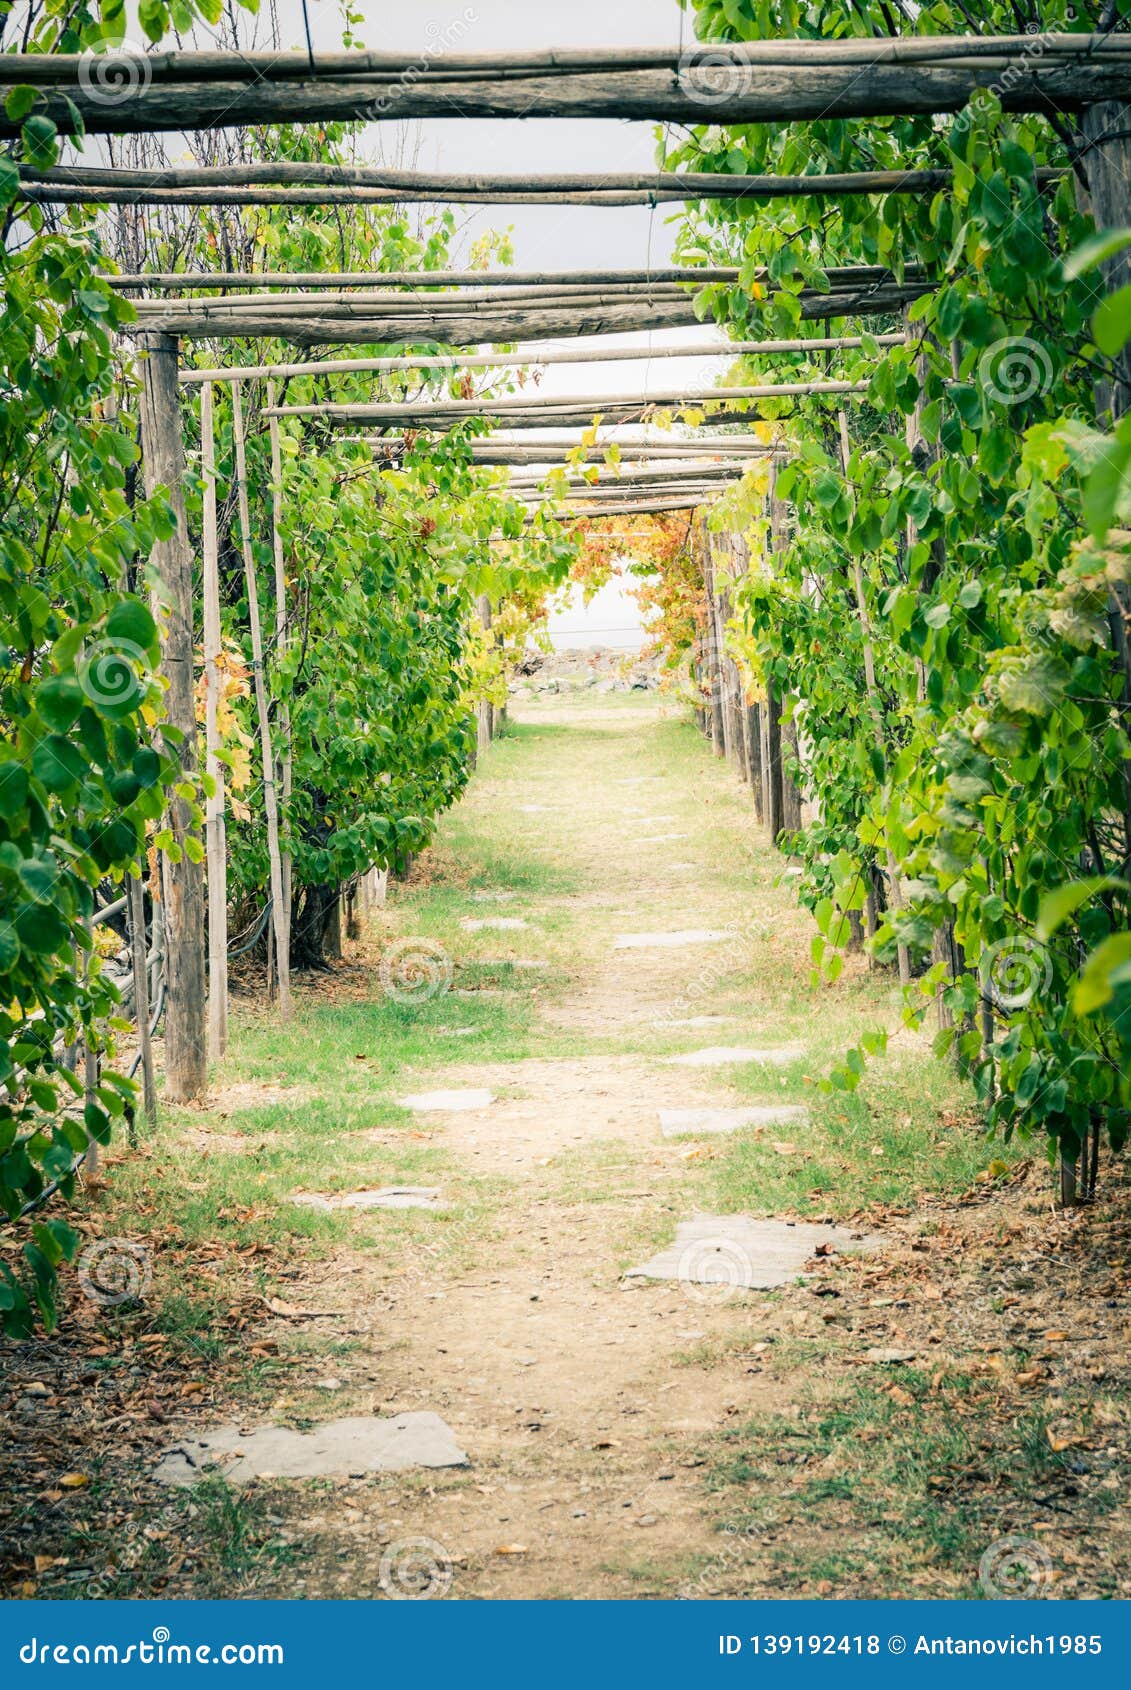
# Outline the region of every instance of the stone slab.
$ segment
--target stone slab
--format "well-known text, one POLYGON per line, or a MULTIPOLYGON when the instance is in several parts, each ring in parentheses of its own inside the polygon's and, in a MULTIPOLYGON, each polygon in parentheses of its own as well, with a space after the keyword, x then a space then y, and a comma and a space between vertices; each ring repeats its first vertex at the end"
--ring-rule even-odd
POLYGON ((716 1026, 733 1024, 735 1017, 728 1015, 704 1014, 693 1016, 665 1019, 657 1019, 653 1024, 657 1030, 674 1029, 699 1029, 716 1026))
POLYGON ((184 1439, 164 1452, 153 1474, 159 1483, 186 1487, 217 1471, 237 1486, 255 1477, 291 1478, 350 1477, 376 1472, 396 1472, 419 1468, 441 1468, 469 1466, 468 1456, 459 1447, 449 1426, 433 1412, 414 1412, 389 1418, 359 1417, 332 1421, 307 1434, 270 1424, 245 1434, 236 1426, 221 1426, 197 1437, 184 1439))
POLYGON ((712 1288, 717 1295, 736 1290, 768 1290, 792 1283, 805 1275, 805 1268, 821 1246, 830 1254, 877 1250, 885 1241, 879 1234, 857 1234, 848 1228, 810 1223, 789 1223, 774 1219, 756 1219, 741 1215, 723 1216, 700 1215, 678 1224, 674 1242, 639 1267, 629 1270, 625 1277, 671 1280, 712 1288))
POLYGON ((494 1094, 486 1088, 467 1088, 463 1089, 441 1089, 404 1096, 398 1100, 400 1106, 418 1112, 457 1112, 484 1109, 494 1101, 494 1094))
POLYGON ((659 1118, 662 1135, 672 1138, 689 1134, 710 1134, 727 1133, 746 1129, 801 1125, 808 1122, 808 1109, 801 1105, 772 1105, 731 1108, 680 1108, 659 1110, 659 1118))
POLYGON ((743 1063, 759 1063, 767 1065, 786 1065, 802 1059, 806 1053, 802 1046, 787 1046, 765 1049, 736 1046, 715 1046, 663 1058, 666 1064, 693 1067, 707 1067, 743 1063))
POLYGON ((300 1193, 292 1195, 291 1201, 296 1204, 323 1211, 424 1208, 435 1209, 441 1206, 439 1189, 401 1186, 336 1194, 300 1193))
POLYGON ((517 917, 464 918, 460 925, 467 932, 491 931, 514 931, 527 929, 529 924, 525 919, 517 917))
POLYGON ((620 950, 652 948, 675 948, 697 944, 716 943, 735 936, 727 930, 703 929, 689 929, 664 932, 645 932, 616 935, 613 949, 620 950))

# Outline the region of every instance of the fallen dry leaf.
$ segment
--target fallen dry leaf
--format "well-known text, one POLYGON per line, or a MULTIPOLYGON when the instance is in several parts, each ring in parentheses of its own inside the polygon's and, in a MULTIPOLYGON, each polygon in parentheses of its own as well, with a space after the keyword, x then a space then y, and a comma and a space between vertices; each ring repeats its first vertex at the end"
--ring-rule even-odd
POLYGON ((508 1556, 516 1556, 528 1553, 527 1546, 520 1544, 505 1544, 497 1547, 494 1551, 495 1555, 508 1556))

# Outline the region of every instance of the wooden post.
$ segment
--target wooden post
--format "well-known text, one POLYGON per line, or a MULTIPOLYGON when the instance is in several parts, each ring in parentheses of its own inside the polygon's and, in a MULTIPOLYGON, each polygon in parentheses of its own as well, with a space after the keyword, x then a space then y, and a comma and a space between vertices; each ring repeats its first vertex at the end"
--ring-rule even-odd
POLYGON ((203 625, 206 709, 206 769, 214 788, 206 802, 206 853, 208 901, 208 1048, 211 1061, 218 1061, 226 1051, 228 1031, 227 902, 224 767, 220 761, 218 719, 221 683, 219 663, 221 651, 217 493, 212 383, 205 383, 201 390, 201 424, 203 491, 203 625))
POLYGON ((764 823, 765 817, 762 752, 763 740, 762 717, 764 712, 760 703, 746 705, 748 756, 748 775, 753 794, 755 811, 758 820, 764 823))
POLYGON ((241 384, 232 383, 232 397, 238 502, 253 657, 253 675, 260 739, 272 911, 272 928, 275 939, 279 1013, 283 1020, 289 1019, 292 1009, 289 958, 289 938, 283 894, 277 799, 255 563, 251 535, 247 478, 246 447, 241 384))
MULTIPOLYGON (((275 590, 275 627, 277 660, 284 656, 289 636, 289 614, 282 535, 283 485, 281 445, 278 418, 273 415, 268 419, 272 469, 272 532, 275 590)), ((281 697, 278 712, 281 746, 279 761, 279 794, 285 822, 293 786, 293 753, 289 706, 281 697)), ((289 937, 293 896, 293 860, 285 835, 281 845, 282 884, 284 920, 289 937)), ((275 406, 275 383, 268 380, 266 392, 269 410, 275 406)))
MULTIPOLYGON (((494 724, 491 701, 485 697, 481 697, 478 702, 477 711, 477 753, 483 756, 491 742, 494 724)), ((491 602, 488 595, 483 594, 478 597, 477 609, 482 629, 489 634, 492 624, 491 602)))
MULTIPOLYGON (((193 563, 185 514, 183 482, 185 464, 179 404, 178 343, 173 336, 157 334, 144 337, 141 439, 143 477, 147 498, 163 488, 176 518, 173 535, 152 548, 153 593, 162 627, 162 672, 167 682, 166 709, 168 721, 181 735, 178 743, 166 742, 167 750, 179 763, 184 781, 195 785, 198 771, 194 691, 193 563)), ((172 795, 166 821, 178 849, 176 861, 165 858, 167 1001, 165 1019, 166 1096, 175 1103, 203 1098, 207 1085, 207 1046, 205 1000, 204 869, 184 848, 194 837, 188 801, 172 795)))
MULTIPOLYGON (((800 830, 802 823, 801 805, 802 801, 801 789, 787 768, 783 749, 782 774, 783 806, 783 829, 786 834, 793 834, 800 830)), ((782 725, 782 744, 792 755, 792 761, 799 764, 799 745, 796 721, 791 719, 782 725)))
MULTIPOLYGON (((1123 227, 1131 215, 1131 105, 1121 102, 1106 102, 1085 108, 1081 120, 1083 162, 1088 184, 1088 197, 1097 228, 1123 227)), ((1120 710, 1125 731, 1131 728, 1131 587, 1116 584, 1108 594, 1108 619, 1112 645, 1124 671, 1120 710)), ((1114 379, 1097 390, 1099 412, 1109 411, 1112 424, 1131 411, 1131 348, 1125 345, 1114 359, 1114 379)), ((1131 284, 1131 262, 1125 249, 1109 258, 1102 267, 1105 282, 1112 293, 1131 284)), ((1123 760, 1123 789, 1124 873, 1131 872, 1131 761, 1123 760)), ((1059 1193, 1062 1206, 1074 1206, 1079 1196, 1077 1163, 1061 1155, 1059 1163, 1059 1193)), ((1084 1166, 1088 1168, 1085 1141, 1084 1166)))
MULTIPOLYGON (((878 692, 870 617, 861 562, 858 557, 853 559, 853 578, 858 617, 861 628, 867 696, 873 723, 874 740, 880 755, 886 758, 886 744, 878 692)), ((894 852, 889 846, 886 852, 892 910, 898 913, 902 907, 902 890, 894 852)), ((842 410, 838 415, 842 469, 847 478, 849 469, 850 447, 846 414, 842 410)), ((910 983, 910 957, 907 945, 899 942, 897 948, 899 975, 902 986, 910 983)))
POLYGON ((781 752, 781 718, 780 701, 772 684, 767 684, 767 695, 763 711, 762 763, 763 777, 763 808, 765 820, 772 841, 776 844, 784 829, 784 800, 781 752))
MULTIPOLYGON (((134 988, 134 1010, 137 1021, 143 1106, 148 1126, 152 1129, 157 1125, 157 1103, 150 1026, 149 964, 146 934, 144 880, 130 875, 127 885, 129 928, 134 988)), ((139 866, 144 872, 145 862, 144 856, 139 866)))
POLYGON ((695 518, 694 531, 699 550, 704 584, 705 617, 704 630, 704 663, 706 672, 711 745, 715 755, 721 757, 725 755, 725 739, 721 696, 722 692, 721 655, 718 642, 714 582, 714 562, 704 517, 700 514, 695 518))

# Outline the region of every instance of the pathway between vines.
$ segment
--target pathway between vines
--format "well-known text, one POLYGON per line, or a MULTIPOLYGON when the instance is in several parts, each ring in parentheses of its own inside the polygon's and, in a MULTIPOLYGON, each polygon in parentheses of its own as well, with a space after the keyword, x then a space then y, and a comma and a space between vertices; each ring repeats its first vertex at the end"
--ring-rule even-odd
MULTIPOLYGON (((775 1583, 770 1540, 723 1536, 704 1449, 754 1416, 791 1413, 817 1382, 830 1304, 803 1288, 719 1300, 694 1288, 621 1279, 698 1210, 852 1219, 868 1196, 895 1194, 912 1168, 910 1118, 894 1117, 906 1167, 885 1178, 892 1142, 870 1108, 827 1114, 827 1127, 779 1128, 744 1142, 661 1138, 660 1108, 813 1100, 812 1075, 870 1018, 891 1018, 890 987, 861 971, 815 1012, 808 986, 806 918, 794 911, 784 865, 756 828, 747 796, 676 713, 653 698, 587 695, 520 706, 517 732, 497 745, 417 878, 392 899, 384 937, 424 933, 443 943, 455 962, 454 990, 434 1007, 429 1055, 397 1076, 401 1093, 482 1087, 496 1096, 487 1109, 418 1115, 412 1133, 439 1157, 425 1177, 453 1205, 446 1218, 368 1216, 351 1221, 359 1247, 339 1251, 294 1298, 346 1317, 334 1334, 349 1352, 327 1367, 341 1383, 334 1412, 436 1411, 472 1459, 470 1469, 387 1479, 347 1503, 303 1504, 300 1535, 309 1559, 300 1581, 308 1594, 378 1594, 382 1555, 416 1536, 438 1543, 455 1564, 454 1594, 473 1597, 735 1594, 775 1583), (670 1058, 708 1046, 790 1047, 809 1053, 786 1066, 685 1067, 670 1058), (498 1011, 516 1048, 508 1059, 476 1060, 483 1012, 498 1011), (683 945, 617 947, 618 937, 689 930, 725 932, 726 939, 683 945)), ((897 1053, 886 1106, 910 1080, 927 1125, 924 1160, 932 1156, 939 1080, 908 1075, 897 1053)), ((864 1319, 865 1343, 891 1341, 888 1313, 864 1319)), ((352 1184, 380 1184, 354 1161, 352 1184)), ((389 1145, 404 1127, 372 1135, 389 1145)))
POLYGON ((231 1050, 203 1109, 165 1110, 156 1140, 114 1148, 77 1217, 84 1233, 153 1268, 141 1300, 100 1303, 71 1278, 60 1334, 13 1350, 0 1467, 19 1503, 0 1535, 0 1562, 15 1594, 382 1596, 390 1558, 424 1538, 452 1565, 454 1597, 977 1594, 986 1551, 1020 1536, 1063 1596, 1127 1590, 1126 1365, 1111 1326, 1128 1278, 1126 1194, 1118 1188, 1101 1214, 1052 1215, 1044 1170, 983 1139, 967 1093, 920 1039, 900 1035, 857 1094, 824 1096, 812 1083, 869 1025, 899 1025, 893 981, 853 958, 836 987, 810 988, 808 917, 794 906, 787 864, 755 825, 749 796, 674 707, 653 695, 590 692, 523 700, 430 852, 332 974, 301 981, 291 1029, 251 996, 236 997, 231 1050), (438 1413, 471 1464, 377 1476, 167 1489, 153 1479, 161 1453, 216 1426, 312 1428, 340 1417, 438 1413), (831 1221, 884 1236, 876 1254, 813 1261, 807 1282, 718 1300, 696 1288, 626 1277, 697 1214, 831 1221), (659 1110, 804 1104, 807 1117, 727 1135, 663 1137, 659 1110), (451 990, 401 1003, 384 989, 382 969, 398 940, 439 947, 452 962, 451 990), (438 1209, 322 1212, 293 1201, 394 1185, 438 1188, 438 1209), (489 1107, 421 1113, 402 1101, 425 1091, 491 1092, 489 1107), (713 1046, 785 1052, 786 1061, 688 1065, 678 1060, 713 1046), (685 945, 639 943, 639 935, 724 934, 685 945))

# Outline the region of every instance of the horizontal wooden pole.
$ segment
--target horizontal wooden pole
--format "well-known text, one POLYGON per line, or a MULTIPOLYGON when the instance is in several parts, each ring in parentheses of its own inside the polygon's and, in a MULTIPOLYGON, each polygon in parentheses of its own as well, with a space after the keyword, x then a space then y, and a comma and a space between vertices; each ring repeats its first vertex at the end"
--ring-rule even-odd
POLYGON ((319 418, 334 423, 356 424, 420 420, 460 420, 482 416, 509 417, 519 415, 549 414, 557 410, 584 411, 592 414, 620 409, 693 408, 725 402, 823 394, 846 394, 866 391, 868 383, 835 381, 772 383, 733 388, 697 390, 671 389, 649 394, 564 396, 559 400, 516 398, 459 400, 427 404, 394 402, 363 405, 287 405, 265 408, 264 416, 319 418))
MULTIPOLYGON (((1011 60, 1039 51, 1042 56, 1071 62, 1128 58, 1131 50, 1126 37, 1109 33, 1049 32, 1039 35, 906 35, 813 40, 797 39, 738 42, 693 42, 687 46, 574 49, 555 48, 471 54, 427 47, 418 55, 362 50, 311 56, 306 50, 159 52, 106 50, 105 85, 132 72, 156 84, 237 79, 245 76, 267 81, 355 78, 361 74, 398 80, 406 76, 505 78, 514 75, 571 75, 579 71, 607 73, 642 69, 692 70, 696 63, 772 66, 918 64, 1011 60)), ((0 85, 65 86, 91 74, 91 54, 13 54, 0 55, 0 85)))
MULTIPOLYGON (((861 336, 815 337, 716 344, 691 342, 645 347, 531 349, 514 353, 421 355, 362 359, 323 360, 182 371, 180 379, 186 385, 258 378, 286 379, 308 376, 434 370, 458 375, 464 371, 483 369, 528 369, 536 367, 611 362, 649 362, 676 358, 725 359, 861 348, 861 336)), ((907 337, 901 332, 874 336, 877 346, 904 345, 907 337)))
MULTIPOLYGON (((645 425, 645 439, 634 439, 630 431, 639 432, 639 425, 602 424, 589 451, 600 455, 615 443, 624 458, 636 455, 733 457, 739 460, 776 454, 782 448, 777 444, 766 444, 750 432, 751 419, 747 417, 745 430, 733 434, 713 436, 700 432, 685 440, 671 430, 660 432, 645 425)), ((580 426, 567 433, 547 432, 536 440, 512 435, 503 430, 465 442, 474 464, 540 463, 555 464, 567 453, 583 446, 590 429, 580 426)), ((405 436, 382 434, 338 435, 338 444, 366 444, 381 456, 403 456, 409 448, 405 436)))
POLYGON ((421 290, 326 293, 260 293, 229 297, 195 297, 188 300, 138 299, 132 302, 140 320, 163 319, 171 312, 188 308, 206 320, 237 325, 247 316, 260 316, 269 311, 277 319, 314 316, 329 322, 375 316, 387 311, 437 317, 462 314, 475 310, 512 309, 519 304, 555 307, 564 304, 617 304, 637 300, 678 300, 691 297, 685 284, 653 282, 606 285, 591 283, 573 286, 557 283, 525 288, 491 289, 444 292, 421 290))
MULTIPOLYGON (((299 346, 374 345, 428 348, 474 346, 544 339, 572 338, 699 325, 692 296, 654 301, 634 300, 618 303, 487 311, 462 317, 439 314, 391 314, 366 318, 319 318, 313 306, 309 318, 272 314, 265 298, 263 313, 241 312, 222 320, 199 312, 195 301, 171 303, 130 327, 130 333, 163 332, 187 339, 280 339, 299 346)), ((931 291, 935 284, 922 278, 838 288, 826 294, 803 290, 798 297, 801 318, 806 321, 887 314, 931 291)))
POLYGON ((604 306, 600 303, 477 311, 469 305, 466 316, 391 312, 360 318, 322 318, 313 305, 307 318, 273 314, 265 298, 262 313, 242 312, 222 321, 198 312, 194 301, 175 303, 128 327, 130 333, 166 332, 185 339, 279 339, 298 346, 375 345, 406 348, 417 347, 433 352, 452 347, 508 344, 530 338, 567 338, 695 326, 699 323, 692 296, 650 302, 644 298, 604 306))
POLYGON ((584 509, 567 507, 556 513, 568 520, 579 520, 587 518, 597 520, 614 516, 638 514, 654 514, 682 510, 692 510, 704 504, 710 503, 720 495, 716 492, 703 496, 688 495, 656 500, 629 501, 602 509, 584 509))
POLYGON ((114 289, 144 289, 147 293, 229 288, 278 288, 304 290, 362 288, 410 288, 525 287, 553 284, 574 286, 593 283, 611 286, 635 283, 691 283, 734 282, 740 274, 735 266, 685 266, 650 269, 521 271, 517 270, 442 270, 325 272, 249 271, 141 272, 106 274, 101 279, 114 289))
MULTIPOLYGON (((239 54, 62 56, 0 55, 5 81, 26 81, 41 91, 36 113, 51 118, 66 135, 74 132, 76 113, 87 133, 175 132, 256 124, 454 117, 615 117, 702 125, 944 113, 960 110, 979 89, 992 89, 1007 110, 1055 113, 1131 96, 1131 55, 1120 36, 1048 35, 1025 38, 869 38, 850 44, 800 41, 747 44, 741 52, 698 43, 684 51, 604 53, 592 57, 423 54, 417 59, 334 56, 313 71, 304 55, 267 55, 261 68, 239 54), (107 98, 121 91, 113 78, 130 78, 127 98, 107 98)), ((15 138, 23 120, 0 110, 0 138, 15 138)))
MULTIPOLYGON (((466 176, 291 163, 145 170, 60 167, 46 172, 21 168, 21 194, 35 203, 158 205, 296 205, 434 203, 506 205, 535 203, 619 206, 684 202, 704 199, 769 200, 787 197, 835 197, 893 193, 913 195, 934 194, 953 186, 953 172, 939 167, 790 175, 705 173, 500 175, 466 176)), ((1053 185, 1068 173, 1064 168, 1041 168, 1035 173, 1039 186, 1053 185)))
MULTIPOLYGON (((591 493, 597 499, 623 498, 626 493, 643 491, 670 495, 696 489, 737 485, 745 472, 745 466, 728 466, 723 472, 715 474, 702 473, 670 476, 628 473, 589 489, 572 481, 564 497, 571 499, 588 499, 591 493)), ((545 477, 519 481, 512 477, 506 484, 507 491, 525 496, 559 496, 555 489, 545 487, 545 477)))
MULTIPOLYGON (((412 120, 430 118, 604 118, 714 125, 942 114, 960 111, 980 89, 996 90, 1006 110, 1050 114, 1078 111, 1091 104, 1131 99, 1131 62, 1047 63, 1036 58, 1031 62, 921 68, 912 73, 900 66, 714 69, 698 74, 690 85, 666 70, 520 80, 441 81, 433 78, 388 83, 373 79, 205 82, 140 86, 125 106, 90 96, 79 83, 43 91, 37 113, 54 121, 62 134, 74 134, 76 109, 87 133, 185 132, 266 124, 412 120)), ((0 109, 0 139, 16 139, 22 125, 0 109)), ((324 204, 334 190, 318 191, 324 204)))

